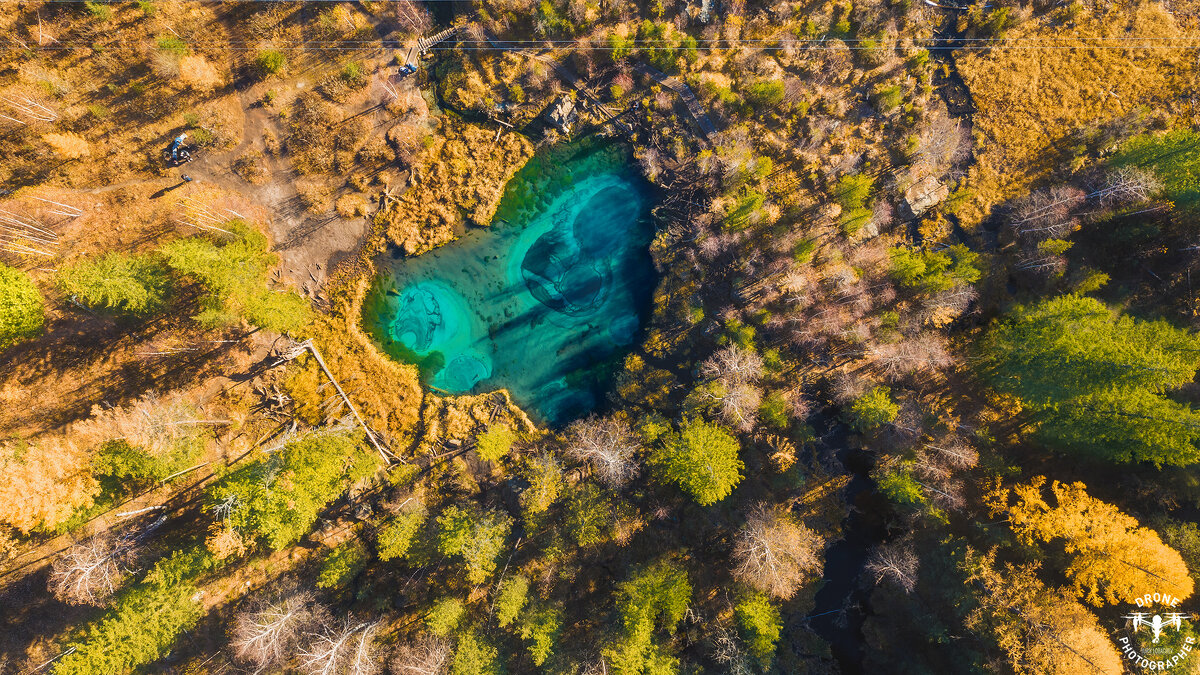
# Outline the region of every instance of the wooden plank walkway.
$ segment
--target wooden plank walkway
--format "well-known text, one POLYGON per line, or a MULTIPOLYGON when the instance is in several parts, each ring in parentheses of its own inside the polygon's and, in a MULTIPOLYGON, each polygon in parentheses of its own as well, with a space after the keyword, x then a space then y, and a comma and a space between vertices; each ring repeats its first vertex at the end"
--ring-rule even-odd
POLYGON ((711 136, 717 132, 716 128, 690 87, 679 80, 660 71, 646 63, 635 61, 634 66, 638 70, 679 95, 685 106, 707 139, 711 140, 711 136))

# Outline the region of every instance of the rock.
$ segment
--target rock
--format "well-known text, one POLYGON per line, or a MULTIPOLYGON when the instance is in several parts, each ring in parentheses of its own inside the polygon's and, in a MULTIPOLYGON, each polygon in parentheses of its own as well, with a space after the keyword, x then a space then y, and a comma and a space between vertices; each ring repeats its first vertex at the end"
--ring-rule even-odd
POLYGON ((909 188, 904 195, 903 205, 904 209, 910 217, 917 217, 930 208, 942 202, 949 194, 949 188, 941 183, 933 176, 926 176, 909 188))
POLYGON ((575 102, 570 96, 564 95, 559 98, 550 108, 547 113, 547 118, 561 133, 566 134, 570 133, 571 128, 577 119, 578 115, 575 108, 575 102))

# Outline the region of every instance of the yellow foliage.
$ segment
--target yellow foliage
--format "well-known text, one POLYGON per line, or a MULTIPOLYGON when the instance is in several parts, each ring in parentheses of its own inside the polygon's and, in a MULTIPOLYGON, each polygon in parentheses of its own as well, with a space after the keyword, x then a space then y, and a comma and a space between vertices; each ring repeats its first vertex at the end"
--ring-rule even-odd
POLYGON ((981 586, 980 607, 967 617, 967 626, 975 630, 983 629, 990 632, 1006 655, 1014 672, 1020 675, 1076 675, 1080 673, 1119 674, 1124 672, 1121 656, 1093 614, 1077 602, 1043 585, 1036 575, 1036 567, 1006 565, 1003 571, 996 571, 992 557, 971 553, 969 560, 973 567, 972 580, 981 586))
POLYGON ((0 483, 0 521, 26 533, 39 526, 51 528, 68 519, 77 509, 89 507, 98 488, 90 473, 90 460, 88 453, 69 441, 55 437, 42 439, 31 443, 6 443, 0 446, 0 476, 5 477, 0 483))
POLYGON ((57 154, 66 159, 75 159, 91 155, 88 142, 80 135, 73 133, 58 134, 50 133, 42 136, 43 140, 54 149, 57 154))
POLYGON ((1070 158, 1064 155, 1071 130, 1109 122, 1143 106, 1153 110, 1171 110, 1180 93, 1188 90, 1195 73, 1195 55, 1185 49, 1117 48, 1098 47, 1080 38, 1112 38, 1128 40, 1140 37, 1161 39, 1182 36, 1172 17, 1159 4, 1146 4, 1084 19, 1068 31, 1031 22, 1007 33, 1011 46, 956 54, 956 65, 970 91, 978 111, 973 117, 977 160, 968 178, 974 196, 957 210, 964 225, 971 229, 984 219, 993 205, 1021 194, 1046 177, 1070 158), (1053 39, 1055 48, 1043 49, 1027 48, 1029 41, 1053 39))
POLYGON ((1095 606, 1131 602, 1148 592, 1164 592, 1185 600, 1193 593, 1194 583, 1180 554, 1163 543, 1159 536, 1113 506, 1090 497, 1082 483, 1065 484, 1054 481, 1049 485, 1052 504, 1046 500, 1046 478, 1037 476, 1028 484, 1005 489, 997 486, 984 497, 993 514, 1004 514, 1017 537, 1027 544, 1062 540, 1070 560, 1065 571, 1075 590, 1085 601, 1095 606))

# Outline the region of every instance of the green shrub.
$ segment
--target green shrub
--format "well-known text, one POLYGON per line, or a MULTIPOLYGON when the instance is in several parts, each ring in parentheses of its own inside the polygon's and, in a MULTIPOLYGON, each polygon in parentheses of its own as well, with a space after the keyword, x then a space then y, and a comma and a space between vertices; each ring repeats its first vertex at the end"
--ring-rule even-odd
POLYGON ((255 55, 254 62, 256 68, 261 77, 266 77, 276 75, 284 71, 287 65, 287 59, 284 53, 278 50, 272 49, 261 50, 255 55))
POLYGON ((725 427, 700 420, 692 420, 685 423, 679 432, 665 435, 652 455, 651 461, 662 481, 676 484, 702 506, 714 504, 729 495, 742 478, 740 471, 744 467, 738 455, 740 447, 737 440, 725 427))
POLYGON ((784 430, 790 425, 789 404, 781 392, 772 392, 762 399, 759 409, 759 415, 762 422, 779 430, 784 430))
POLYGON ((613 506, 607 494, 591 483, 583 483, 573 489, 566 503, 563 525, 568 535, 580 548, 602 543, 608 539, 612 523, 613 506))
POLYGON ((367 83, 368 79, 361 61, 350 61, 343 65, 340 73, 340 77, 347 86, 357 89, 364 87, 367 83))
POLYGON ((450 635, 459 625, 466 612, 464 604, 456 598, 446 597, 438 601, 425 617, 425 624, 428 630, 435 635, 442 636, 450 635))
POLYGON ((459 636, 450 669, 450 675, 501 675, 504 671, 503 665, 499 658, 499 652, 497 648, 485 639, 472 632, 467 632, 459 636))
POLYGON ((673 634, 690 604, 692 591, 686 571, 674 564, 663 560, 636 568, 630 573, 630 578, 619 585, 616 594, 616 607, 620 622, 620 636, 603 649, 604 657, 617 673, 641 673, 645 672, 668 673, 677 671, 677 659, 665 651, 655 639, 655 628, 673 634))
POLYGON ((783 82, 778 80, 759 80, 746 87, 743 95, 746 102, 755 112, 762 112, 769 108, 777 107, 783 101, 785 94, 785 88, 783 82))
POLYGON ((903 92, 900 86, 896 85, 879 85, 873 93, 872 98, 877 110, 881 113, 885 113, 898 107, 903 102, 903 92))
POLYGON ((178 273, 195 277, 208 291, 201 299, 202 312, 194 318, 209 327, 234 323, 240 318, 268 330, 279 332, 295 331, 307 324, 311 318, 311 308, 305 299, 290 291, 277 291, 267 287, 267 272, 278 258, 268 250, 266 237, 240 220, 232 220, 224 225, 234 236, 223 242, 205 237, 196 237, 177 240, 162 248, 169 266, 178 273))
POLYGON ((91 0, 85 0, 84 6, 91 17, 99 21, 109 21, 112 17, 112 9, 104 2, 98 2, 91 0))
POLYGON ((27 273, 0 263, 0 349, 5 349, 21 341, 34 337, 41 332, 44 322, 44 309, 42 296, 27 273))
POLYGON ((369 555, 364 545, 356 538, 348 541, 329 551, 320 565, 316 583, 318 587, 328 589, 345 587, 355 579, 366 567, 369 560, 369 555))
POLYGON ((931 294, 946 290, 960 285, 973 283, 979 280, 981 276, 978 254, 959 244, 936 251, 915 250, 904 247, 893 248, 889 252, 890 263, 889 274, 901 287, 922 293, 931 294))
POLYGON ((539 607, 524 614, 521 623, 520 636, 527 641, 528 649, 534 665, 541 666, 546 661, 553 651, 556 642, 561 635, 563 618, 562 609, 555 607, 539 607))
POLYGON ((451 505, 445 509, 438 518, 438 548, 441 554, 460 557, 465 564, 468 581, 473 584, 483 583, 495 571, 496 559, 503 549, 513 520, 505 514, 494 511, 483 512, 476 507, 467 508, 451 505))
POLYGON ((160 51, 178 57, 182 57, 187 55, 189 50, 187 43, 177 36, 173 35, 158 37, 157 46, 160 51))
POLYGON ((1111 160, 1113 167, 1134 166, 1150 169, 1161 182, 1163 187, 1163 195, 1178 207, 1193 213, 1200 212, 1200 133, 1186 128, 1180 128, 1160 136, 1149 134, 1135 137, 1127 141, 1111 160))
POLYGON ((60 268, 56 275, 56 283, 63 292, 89 307, 139 316, 148 316, 161 310, 165 306, 170 282, 168 272, 162 261, 156 257, 131 255, 109 252, 98 258, 80 261, 60 268))
POLYGON ((158 660, 168 653, 181 633, 194 627, 204 615, 197 579, 215 566, 212 557, 202 547, 185 552, 178 552, 156 564, 141 582, 117 593, 111 606, 97 619, 87 624, 69 646, 74 649, 53 664, 52 672, 56 675, 95 675, 101 673, 125 673, 158 660))
POLYGON ((750 653, 756 658, 763 672, 769 671, 774 657, 776 646, 782 632, 782 617, 778 608, 763 594, 756 593, 738 603, 735 608, 735 617, 742 637, 749 648, 750 653))

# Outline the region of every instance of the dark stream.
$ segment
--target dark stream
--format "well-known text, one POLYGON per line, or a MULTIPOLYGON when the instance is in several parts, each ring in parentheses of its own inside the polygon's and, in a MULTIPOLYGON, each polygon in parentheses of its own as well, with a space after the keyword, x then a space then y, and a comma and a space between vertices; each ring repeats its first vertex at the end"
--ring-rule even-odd
POLYGON ((848 430, 844 425, 835 422, 826 439, 838 459, 852 476, 843 496, 850 511, 843 523, 843 538, 827 549, 822 579, 823 585, 816 595, 814 608, 809 616, 811 629, 828 643, 842 673, 863 673, 863 653, 864 639, 862 627, 867 615, 867 602, 871 587, 863 578, 865 561, 873 548, 886 540, 887 532, 885 518, 888 508, 886 501, 875 489, 875 482, 868 476, 876 461, 874 455, 864 450, 852 447, 848 430))

